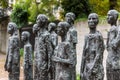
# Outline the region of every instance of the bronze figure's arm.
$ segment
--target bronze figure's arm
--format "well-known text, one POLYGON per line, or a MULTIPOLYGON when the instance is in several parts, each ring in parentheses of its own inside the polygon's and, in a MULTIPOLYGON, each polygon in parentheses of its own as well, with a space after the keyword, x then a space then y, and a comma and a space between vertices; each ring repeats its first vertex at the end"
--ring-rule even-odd
POLYGON ((85 66, 85 61, 86 55, 88 48, 88 41, 87 36, 85 36, 85 40, 83 41, 85 41, 83 51, 82 56, 82 60, 81 65, 80 74, 81 80, 83 80, 84 75, 83 77, 83 75, 85 66))

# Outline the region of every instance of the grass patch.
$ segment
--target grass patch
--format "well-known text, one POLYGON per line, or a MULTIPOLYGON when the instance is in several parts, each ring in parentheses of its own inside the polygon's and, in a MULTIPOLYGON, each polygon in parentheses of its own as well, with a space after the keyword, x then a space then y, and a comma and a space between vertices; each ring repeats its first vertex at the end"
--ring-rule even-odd
POLYGON ((80 80, 80 75, 78 73, 76 76, 76 80, 80 80))
POLYGON ((24 49, 22 47, 20 50, 20 56, 23 57, 24 51, 24 49))

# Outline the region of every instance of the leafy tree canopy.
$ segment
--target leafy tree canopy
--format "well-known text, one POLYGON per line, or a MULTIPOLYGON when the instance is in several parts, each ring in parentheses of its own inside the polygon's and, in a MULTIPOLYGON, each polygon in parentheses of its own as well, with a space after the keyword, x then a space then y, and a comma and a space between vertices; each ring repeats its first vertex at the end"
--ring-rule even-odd
POLYGON ((8 0, 0 0, 0 6, 2 6, 2 8, 7 8, 8 6, 8 0))
POLYGON ((68 12, 72 12, 75 13, 75 14, 77 18, 80 17, 84 17, 89 16, 87 15, 91 12, 91 8, 88 0, 61 0, 61 4, 63 9, 64 9, 65 13, 64 14, 68 12))

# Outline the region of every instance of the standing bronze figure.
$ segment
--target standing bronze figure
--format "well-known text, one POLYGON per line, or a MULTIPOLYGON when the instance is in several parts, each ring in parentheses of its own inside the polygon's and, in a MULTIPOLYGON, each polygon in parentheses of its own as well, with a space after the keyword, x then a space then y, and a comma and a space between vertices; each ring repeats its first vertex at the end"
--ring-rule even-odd
POLYGON ((103 80, 104 78, 104 72, 103 63, 103 59, 104 45, 103 38, 100 32, 96 30, 96 27, 99 21, 98 19, 98 15, 95 13, 91 13, 88 17, 88 25, 90 30, 89 35, 88 33, 85 37, 85 42, 83 50, 82 59, 81 66, 81 70, 80 74, 81 80, 103 80))
POLYGON ((107 19, 108 23, 112 26, 111 27, 108 33, 107 44, 106 43, 107 47, 108 54, 106 64, 107 80, 120 80, 120 75, 119 77, 120 73, 120 61, 119 63, 120 59, 120 30, 118 26, 117 28, 117 23, 116 23, 118 18, 118 14, 120 14, 115 10, 111 10, 109 11, 108 11, 107 15, 107 19))
MULTIPOLYGON (((50 24, 49 22, 48 28, 49 34, 50 32, 50 38, 52 45, 53 51, 55 49, 58 44, 58 36, 55 32, 57 25, 55 23, 51 22, 50 24)), ((55 80, 55 65, 53 61, 52 60, 50 69, 49 73, 50 71, 49 76, 49 80, 55 80)), ((52 53, 52 55, 53 55, 53 54, 52 53)))
POLYGON ((76 51, 77 37, 77 32, 74 26, 75 14, 71 12, 70 12, 65 15, 66 23, 67 21, 70 25, 70 27, 67 33, 67 35, 66 39, 69 43, 70 41, 71 46, 74 51, 73 54, 74 52, 74 56, 73 56, 75 60, 73 61, 75 61, 73 66, 72 69, 73 69, 72 80, 76 80, 76 70, 77 58, 76 51))
POLYGON ((53 49, 55 49, 56 45, 57 47, 58 41, 58 36, 55 32, 57 25, 55 23, 51 22, 50 24, 49 22, 48 28, 49 34, 50 32, 50 36, 52 43, 53 49))
POLYGON ((58 44, 58 45, 54 51, 54 55, 53 55, 52 59, 55 63, 55 80, 72 80, 72 68, 74 60, 73 57, 73 49, 71 47, 70 43, 65 41, 68 29, 69 29, 70 25, 66 22, 60 22, 58 25, 58 35, 60 35, 62 40, 61 39, 62 42, 58 44))
POLYGON ((7 56, 6 59, 5 66, 4 66, 6 71, 8 71, 9 75, 9 80, 19 80, 20 72, 20 61, 19 46, 19 40, 17 32, 17 25, 15 23, 11 22, 10 21, 7 27, 7 30, 10 35, 8 42, 7 56))
POLYGON ((23 62, 24 76, 24 80, 33 80, 33 67, 32 54, 32 46, 29 41, 30 35, 30 33, 26 31, 22 32, 21 38, 24 43, 24 51, 23 62))
POLYGON ((37 58, 38 64, 37 65, 39 69, 38 68, 38 72, 37 75, 38 73, 38 78, 35 80, 49 80, 48 77, 49 70, 51 66, 51 58, 53 51, 52 44, 50 38, 50 33, 46 30, 48 27, 48 20, 47 16, 43 14, 39 14, 37 17, 37 18, 36 22, 39 28, 38 35, 38 54, 37 58))
POLYGON ((39 43, 38 45, 38 34, 39 28, 37 24, 34 24, 33 27, 33 32, 35 36, 35 40, 34 49, 34 71, 33 69, 34 73, 34 80, 38 80, 39 76, 38 73, 39 75, 38 69, 39 71, 39 67, 38 63, 39 65, 38 57, 39 59, 38 47, 39 43))

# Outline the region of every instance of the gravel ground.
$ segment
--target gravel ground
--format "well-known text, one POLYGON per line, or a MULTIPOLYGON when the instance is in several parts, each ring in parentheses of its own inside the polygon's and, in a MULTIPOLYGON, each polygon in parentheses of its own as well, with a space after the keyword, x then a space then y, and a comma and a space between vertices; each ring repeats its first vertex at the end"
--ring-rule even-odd
MULTIPOLYGON (((80 66, 81 62, 82 52, 84 43, 84 39, 85 33, 86 35, 89 31, 89 28, 87 26, 87 22, 81 22, 76 24, 76 28, 78 32, 78 37, 77 52, 77 61, 76 70, 78 75, 80 72, 80 66)), ((8 80, 8 73, 5 71, 4 70, 5 56, 6 55, 0 54, 0 80, 8 80)), ((104 23, 105 24, 100 24, 97 26, 97 30, 99 30, 102 34, 105 42, 106 42, 107 34, 108 29, 109 31, 110 26, 109 25, 104 23)), ((104 64, 104 69, 105 71, 105 67, 107 54, 106 50, 105 49, 104 55, 103 66, 104 64)), ((20 80, 23 80, 23 69, 21 65, 21 67, 20 80)), ((104 79, 105 80, 106 80, 106 74, 104 79)), ((22 60, 21 63, 22 65, 22 60)))

